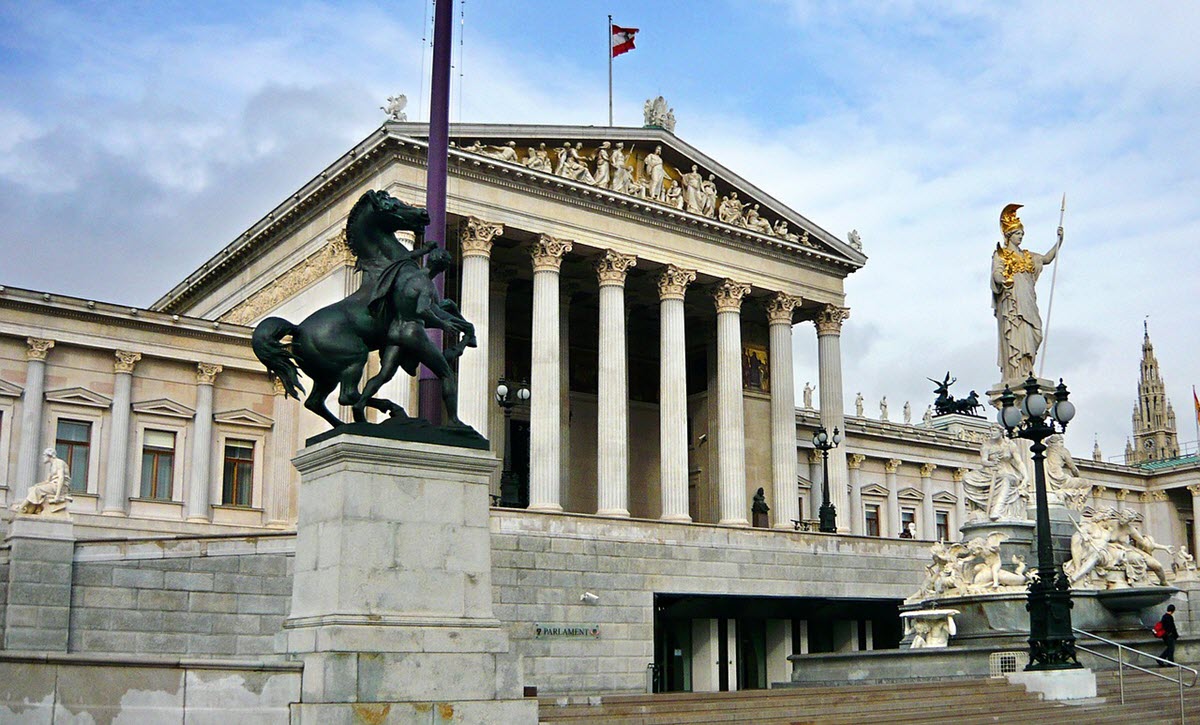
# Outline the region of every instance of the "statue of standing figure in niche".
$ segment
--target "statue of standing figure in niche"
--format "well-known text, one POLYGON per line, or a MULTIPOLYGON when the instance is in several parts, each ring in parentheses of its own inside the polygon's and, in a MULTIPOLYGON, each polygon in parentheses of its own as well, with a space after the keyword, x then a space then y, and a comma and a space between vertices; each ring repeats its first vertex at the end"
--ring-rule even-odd
POLYGON ((68 464, 58 457, 54 448, 46 448, 43 452, 43 461, 47 467, 47 478, 29 487, 25 499, 12 505, 11 510, 24 514, 43 515, 57 513, 65 510, 73 498, 69 495, 71 479, 68 464))
POLYGON ((1024 227, 1016 212, 1022 205, 1009 203, 1000 214, 1000 226, 1004 239, 1003 243, 998 243, 992 257, 991 282, 992 304, 998 327, 998 364, 1001 374, 1001 382, 1021 380, 1034 372, 1034 365, 1043 336, 1043 326, 1037 304, 1036 284, 1044 265, 1053 261, 1063 241, 1063 230, 1061 226, 1057 229, 1057 242, 1047 253, 1039 254, 1021 248, 1024 235, 1024 227))
POLYGON ((1005 436, 1002 427, 995 425, 990 428, 989 438, 981 444, 980 456, 983 464, 980 469, 968 472, 963 478, 964 493, 970 511, 969 517, 975 519, 985 518, 992 521, 1009 520, 1026 521, 1029 498, 1029 489, 1027 472, 1018 447, 1015 442, 1005 436))

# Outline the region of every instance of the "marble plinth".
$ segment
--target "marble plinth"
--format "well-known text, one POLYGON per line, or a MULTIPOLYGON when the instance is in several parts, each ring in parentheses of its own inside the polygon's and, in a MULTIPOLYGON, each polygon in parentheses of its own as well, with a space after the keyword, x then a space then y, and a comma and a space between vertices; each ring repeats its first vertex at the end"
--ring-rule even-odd
POLYGON ((444 713, 449 720, 469 712, 471 722, 536 723, 536 700, 522 698, 520 657, 511 651, 508 634, 493 614, 492 603, 488 483, 499 462, 487 451, 387 440, 342 434, 303 449, 293 461, 301 475, 292 607, 281 634, 281 649, 304 662, 300 702, 292 707, 298 722, 357 722, 365 717, 384 722, 430 722, 431 714, 444 713))
POLYGON ((1063 670, 1025 671, 1005 675, 1009 682, 1024 686, 1028 692, 1039 693, 1044 700, 1068 700, 1094 698, 1097 694, 1095 673, 1091 670, 1084 668, 1063 670))

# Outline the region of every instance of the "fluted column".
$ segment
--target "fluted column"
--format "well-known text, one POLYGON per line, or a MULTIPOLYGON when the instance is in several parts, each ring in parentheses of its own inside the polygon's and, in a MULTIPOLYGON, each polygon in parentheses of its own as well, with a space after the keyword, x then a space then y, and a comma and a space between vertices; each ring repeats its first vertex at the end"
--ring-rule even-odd
MULTIPOLYGON (((849 308, 832 305, 826 305, 819 311, 815 322, 818 336, 818 349, 820 412, 821 422, 832 437, 834 428, 840 429, 845 436, 846 430, 844 421, 840 335, 842 324, 849 316, 849 308)), ((839 512, 847 510, 846 486, 848 477, 844 444, 829 451, 829 486, 833 503, 839 512)), ((849 530, 843 518, 839 517, 838 530, 849 530)))
POLYGON ((295 488, 292 484, 294 468, 291 464, 291 458, 295 454, 298 432, 298 416, 299 402, 288 398, 282 382, 277 378, 273 378, 273 415, 274 423, 271 440, 272 460, 270 475, 264 486, 264 510, 266 525, 275 528, 284 528, 289 525, 295 508, 294 502, 295 488))
POLYGON ((577 492, 573 490, 575 483, 571 474, 571 429, 570 370, 570 332, 569 323, 571 303, 578 291, 578 283, 568 282, 560 285, 559 348, 560 415, 558 428, 560 439, 560 503, 565 503, 568 511, 572 502, 577 500, 577 492))
POLYGON ((1195 557, 1200 550, 1200 485, 1194 484, 1187 487, 1192 496, 1193 516, 1193 541, 1187 542, 1190 550, 1189 552, 1195 557))
POLYGON ((884 536, 897 537, 901 532, 901 521, 898 494, 897 471, 902 462, 898 459, 890 459, 885 462, 885 482, 887 489, 887 498, 886 502, 887 512, 887 521, 884 536))
POLYGON ((717 313, 717 346, 718 480, 720 525, 748 526, 745 474, 745 434, 742 368, 742 353, 740 308, 742 300, 750 291, 750 285, 726 279, 713 290, 717 313))
POLYGON ((459 404, 459 418, 485 437, 489 437, 488 417, 492 386, 488 366, 490 332, 489 327, 489 303, 490 255, 493 239, 504 233, 503 225, 489 222, 470 216, 459 226, 459 237, 462 259, 462 278, 461 311, 464 317, 474 325, 478 346, 465 349, 458 362, 459 404))
POLYGON ((563 256, 572 249, 572 241, 541 235, 531 249, 533 264, 533 290, 530 423, 530 511, 561 511, 561 441, 560 437, 561 411, 560 341, 559 272, 563 256))
POLYGON ((920 466, 921 487, 923 496, 922 501, 921 530, 922 538, 933 540, 937 539, 936 528, 936 520, 933 497, 933 488, 932 475, 937 466, 932 463, 925 463, 920 466))
POLYGON ((211 516, 210 510, 212 482, 210 478, 210 463, 212 456, 213 390, 216 376, 222 371, 222 366, 208 363, 198 363, 196 401, 188 495, 185 506, 187 520, 201 522, 210 520, 211 516))
POLYGON ((865 456, 861 454, 850 454, 847 459, 849 479, 849 490, 850 512, 851 518, 850 522, 851 533, 858 535, 865 534, 865 522, 862 503, 861 488, 861 465, 865 460, 865 456))
POLYGON ((16 480, 9 483, 15 497, 41 479, 38 469, 40 457, 42 422, 44 404, 46 357, 55 344, 53 340, 29 337, 27 341, 27 364, 22 406, 23 412, 17 465, 16 480))
POLYGON ((660 469, 662 508, 662 519, 670 521, 690 521, 688 500, 686 377, 684 296, 688 285, 696 279, 696 271, 668 265, 659 276, 660 310, 660 469))
POLYGON ((793 312, 800 300, 796 297, 779 292, 769 298, 766 305, 769 325, 771 409, 772 481, 775 528, 788 529, 792 527, 791 521, 799 518, 796 478, 797 459, 795 398, 793 368, 792 329, 793 312))
POLYGON ((809 520, 818 518, 819 507, 823 504, 823 459, 820 451, 815 449, 808 449, 807 453, 810 488, 809 497, 809 520))
POLYGON ((951 539, 956 538, 954 532, 959 530, 966 521, 966 501, 963 480, 969 469, 965 468, 955 468, 952 474, 954 485, 954 493, 956 498, 955 509, 955 519, 951 533, 951 539))
POLYGON ((127 479, 127 465, 130 430, 132 378, 135 365, 142 358, 140 353, 125 351, 115 351, 114 374, 114 391, 111 413, 111 424, 105 482, 101 495, 103 515, 125 515, 128 498, 133 495, 133 481, 127 479))
POLYGON ((628 390, 624 288, 628 269, 636 265, 636 257, 608 250, 595 264, 599 285, 599 342, 598 365, 597 513, 602 515, 628 517, 629 497, 628 478, 629 456, 628 423, 628 390))

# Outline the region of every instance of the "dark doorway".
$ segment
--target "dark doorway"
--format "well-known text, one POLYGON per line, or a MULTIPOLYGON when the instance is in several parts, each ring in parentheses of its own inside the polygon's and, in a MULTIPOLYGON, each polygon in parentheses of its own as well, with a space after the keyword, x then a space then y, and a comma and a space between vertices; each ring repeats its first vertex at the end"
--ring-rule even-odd
POLYGON ((511 466, 518 483, 517 508, 527 508, 530 500, 529 484, 530 466, 530 425, 528 421, 512 419, 510 423, 508 434, 511 438, 511 466))

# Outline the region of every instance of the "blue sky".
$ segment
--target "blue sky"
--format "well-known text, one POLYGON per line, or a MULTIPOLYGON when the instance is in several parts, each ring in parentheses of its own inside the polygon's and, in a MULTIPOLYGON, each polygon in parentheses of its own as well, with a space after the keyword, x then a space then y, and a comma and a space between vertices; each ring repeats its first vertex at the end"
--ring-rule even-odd
MULTIPOLYGON (((455 5, 453 120, 604 125, 607 119, 605 20, 640 28, 636 50, 615 60, 616 124, 640 126, 642 101, 662 93, 677 110, 677 134, 835 234, 860 230, 870 262, 846 282, 852 314, 843 341, 847 409, 861 390, 873 415, 886 394, 894 421, 906 399, 919 414, 933 397, 924 379, 952 370, 962 394, 994 383, 994 326, 987 289, 988 265, 1004 203, 1023 203, 1028 247, 1043 252, 1052 244, 1061 194, 1067 192, 1066 238, 1055 290, 1046 375, 1067 378, 1081 410, 1067 440, 1077 456, 1088 456, 1096 434, 1107 457, 1120 453, 1131 425, 1143 318, 1147 316, 1183 440, 1195 440, 1189 388, 1199 381, 1200 157, 1194 137, 1200 110, 1200 53, 1194 41, 1200 7, 1191 3, 762 2, 464 2, 455 5)), ((378 108, 389 94, 408 93, 411 118, 420 114, 426 93, 428 1, 382 3, 0 3, 0 284, 147 305, 382 121, 378 108)), ((811 326, 797 326, 798 385, 817 378, 811 326)), ((1049 294, 1049 274, 1040 286, 1044 316, 1049 294)))

